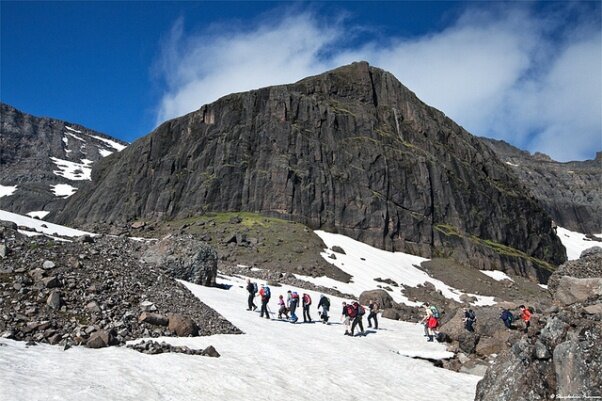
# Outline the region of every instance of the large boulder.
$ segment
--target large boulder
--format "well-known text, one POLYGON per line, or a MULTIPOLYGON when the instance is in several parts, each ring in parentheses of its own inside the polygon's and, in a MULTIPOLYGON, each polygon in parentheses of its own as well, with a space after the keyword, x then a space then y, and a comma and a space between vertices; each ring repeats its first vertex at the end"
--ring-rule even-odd
POLYGON ((181 337, 198 336, 199 332, 199 328, 195 322, 191 318, 178 314, 170 314, 169 316, 168 329, 173 333, 181 337))
POLYGON ((360 294, 359 302, 363 305, 368 305, 370 300, 373 300, 379 303, 381 309, 385 309, 395 307, 396 303, 391 296, 387 291, 380 289, 365 291, 360 294))
POLYGON ((113 331, 105 330, 100 330, 93 333, 85 344, 89 348, 103 348, 112 345, 116 344, 115 336, 113 331))
POLYGON ((217 274, 217 263, 218 257, 217 253, 211 246, 188 235, 176 235, 167 237, 149 247, 144 253, 141 259, 142 262, 158 266, 164 269, 174 278, 179 279, 206 286, 215 286, 217 274))
POLYGON ((581 257, 577 260, 572 260, 560 265, 551 276, 548 282, 549 290, 553 292, 556 291, 562 277, 567 276, 578 278, 598 278, 602 277, 602 248, 597 246, 585 250, 581 253, 581 257))
POLYGON ((586 278, 582 279, 572 277, 564 276, 560 279, 554 299, 562 305, 571 305, 575 303, 582 303, 602 297, 602 278, 586 278))

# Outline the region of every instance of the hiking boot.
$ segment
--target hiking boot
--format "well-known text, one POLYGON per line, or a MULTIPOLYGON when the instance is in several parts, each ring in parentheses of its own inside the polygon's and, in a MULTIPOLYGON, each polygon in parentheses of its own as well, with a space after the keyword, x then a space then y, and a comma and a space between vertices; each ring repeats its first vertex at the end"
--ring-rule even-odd
POLYGON ((257 308, 257 306, 253 306, 253 309, 251 310, 255 311, 257 308))
POLYGON ((434 340, 433 341, 433 336, 427 336, 429 337, 427 341, 428 342, 433 342, 434 340))
POLYGON ((247 308, 246 311, 251 311, 251 309, 249 308, 247 308))

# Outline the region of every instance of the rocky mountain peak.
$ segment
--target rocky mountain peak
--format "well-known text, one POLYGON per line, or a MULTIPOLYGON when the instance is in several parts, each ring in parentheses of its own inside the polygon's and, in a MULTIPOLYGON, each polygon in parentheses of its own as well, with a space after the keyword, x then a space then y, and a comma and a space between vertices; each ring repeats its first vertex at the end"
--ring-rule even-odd
POLYGON ((359 62, 293 83, 229 95, 194 112, 167 122, 108 161, 100 162, 94 173, 95 184, 82 187, 57 219, 62 223, 85 225, 100 221, 123 223, 139 219, 170 219, 222 211, 246 211, 293 220, 311 227, 335 231, 385 249, 403 251, 425 256, 448 255, 483 268, 515 268, 517 273, 539 275, 564 260, 564 249, 552 231, 550 219, 493 151, 437 110, 426 105, 389 73, 359 62))

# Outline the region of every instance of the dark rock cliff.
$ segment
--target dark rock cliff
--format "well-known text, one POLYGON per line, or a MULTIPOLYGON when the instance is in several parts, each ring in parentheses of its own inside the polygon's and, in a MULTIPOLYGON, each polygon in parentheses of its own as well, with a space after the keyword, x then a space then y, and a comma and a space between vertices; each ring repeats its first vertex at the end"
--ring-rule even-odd
POLYGON ((299 221, 311 227, 335 231, 384 249, 404 251, 425 256, 449 255, 481 267, 512 268, 517 273, 547 276, 546 269, 531 269, 565 261, 563 246, 551 230, 550 219, 507 166, 499 161, 493 151, 437 110, 423 103, 391 74, 361 62, 301 80, 295 84, 271 87, 227 96, 190 114, 167 122, 111 159, 98 164, 94 171, 95 186, 82 187, 56 221, 80 225, 97 221, 122 222, 140 218, 166 218, 183 217, 210 211, 250 211, 299 221))
POLYGON ((577 161, 562 163, 554 161, 547 156, 539 153, 532 155, 528 152, 523 151, 503 141, 481 138, 489 146, 493 149, 500 159, 510 166, 522 182, 540 202, 542 206, 559 225, 570 230, 588 234, 597 234, 602 232, 602 152, 598 152, 595 160, 577 161))
POLYGON ((117 143, 117 147, 126 146, 124 142, 81 126, 50 118, 33 116, 22 112, 7 104, 0 103, 0 185, 7 187, 17 187, 11 195, 0 196, 0 209, 23 214, 35 211, 54 211, 63 207, 66 195, 80 187, 84 181, 89 180, 89 174, 92 164, 105 156, 118 151, 110 142, 117 143), (52 189, 57 185, 62 185, 58 191, 52 189), (70 190, 67 185, 75 189, 70 190))

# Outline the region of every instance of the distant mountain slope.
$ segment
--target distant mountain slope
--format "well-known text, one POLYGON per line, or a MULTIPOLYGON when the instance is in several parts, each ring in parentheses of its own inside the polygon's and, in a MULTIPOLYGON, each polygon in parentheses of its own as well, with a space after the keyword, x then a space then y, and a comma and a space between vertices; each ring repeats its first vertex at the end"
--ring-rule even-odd
POLYGON ((122 223, 136 219, 184 217, 211 211, 249 211, 296 220, 311 227, 337 232, 384 249, 403 251, 423 256, 449 255, 479 267, 513 268, 520 274, 549 274, 550 265, 566 260, 564 249, 552 230, 550 219, 506 165, 498 160, 493 151, 437 110, 423 103, 391 74, 362 62, 339 68, 295 83, 230 95, 187 115, 167 122, 111 159, 102 161, 94 171, 95 185, 85 185, 72 198, 57 222, 81 225, 102 221, 122 223))
POLYGON ((61 208, 66 198, 76 192, 83 182, 91 180, 91 167, 96 161, 125 148, 127 143, 79 125, 44 117, 36 117, 22 112, 7 104, 0 103, 0 209, 43 218, 47 213, 61 208))
POLYGON ((577 232, 592 234, 602 233, 602 152, 598 152, 595 160, 577 161, 562 163, 554 161, 546 155, 538 153, 532 155, 505 142, 486 138, 480 138, 494 150, 500 159, 510 166, 522 182, 540 202, 544 208, 557 223, 558 225, 577 232))

